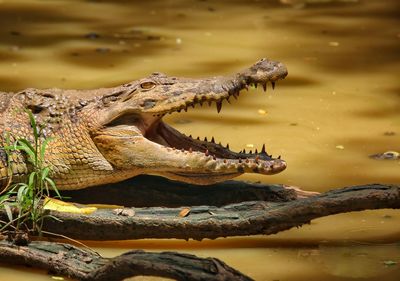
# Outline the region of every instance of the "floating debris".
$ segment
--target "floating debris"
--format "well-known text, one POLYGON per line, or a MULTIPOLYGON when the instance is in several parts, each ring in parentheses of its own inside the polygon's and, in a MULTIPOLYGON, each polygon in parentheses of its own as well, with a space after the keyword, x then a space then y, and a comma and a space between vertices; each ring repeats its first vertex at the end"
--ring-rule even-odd
POLYGON ((386 131, 385 133, 384 131, 384 136, 394 136, 397 134, 393 131, 386 131))
POLYGON ((399 160, 400 158, 400 153, 396 151, 387 151, 387 152, 370 155, 369 157, 373 159, 384 160, 399 160))
POLYGON ((328 43, 328 45, 334 47, 338 47, 340 45, 339 42, 333 41, 332 41, 328 43))
POLYGON ((397 262, 395 261, 390 260, 387 260, 382 262, 385 266, 392 266, 397 265, 397 262))
POLYGON ((84 37, 88 39, 97 39, 101 37, 98 33, 92 32, 90 32, 86 34, 85 35, 84 37))
POLYGON ((96 52, 101 53, 106 53, 110 52, 110 48, 100 47, 101 48, 96 48, 96 52))
POLYGON ((342 150, 344 149, 344 146, 342 145, 336 145, 336 148, 342 150))
POLYGON ((267 113, 267 111, 262 109, 259 109, 258 112, 258 114, 262 115, 266 115, 267 113))

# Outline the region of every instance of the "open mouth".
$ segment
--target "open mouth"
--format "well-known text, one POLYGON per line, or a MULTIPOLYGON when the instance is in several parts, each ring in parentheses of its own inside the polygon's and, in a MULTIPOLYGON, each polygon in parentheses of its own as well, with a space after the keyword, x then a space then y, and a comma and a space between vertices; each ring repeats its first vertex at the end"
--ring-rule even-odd
POLYGON ((223 101, 232 98, 238 98, 242 92, 254 87, 261 86, 266 92, 268 83, 274 88, 277 81, 286 77, 287 71, 283 64, 263 59, 250 68, 233 76, 215 77, 204 79, 193 79, 169 77, 157 72, 139 83, 140 89, 136 96, 138 100, 139 109, 126 107, 127 109, 104 127, 100 133, 108 137, 97 137, 97 146, 102 150, 103 154, 108 153, 108 159, 119 159, 114 164, 119 167, 129 167, 135 165, 145 173, 152 173, 175 179, 202 184, 208 184, 237 176, 244 173, 275 174, 280 172, 286 168, 286 162, 279 157, 275 158, 267 152, 264 145, 259 150, 234 152, 227 146, 215 142, 214 138, 195 138, 185 135, 163 121, 164 115, 188 110, 191 107, 204 104, 215 105, 219 114, 221 110, 223 101), (109 142, 103 145, 100 141, 109 142), (198 180, 190 180, 196 177, 198 180), (117 165, 121 162, 126 164, 117 165))
MULTIPOLYGON (((219 98, 213 97, 207 100, 206 95, 188 102, 183 106, 175 108, 161 114, 152 114, 148 113, 132 116, 122 116, 112 122, 112 125, 122 124, 126 125, 130 124, 134 125, 147 140, 162 146, 170 151, 174 151, 188 155, 200 154, 205 158, 211 159, 223 166, 235 166, 235 170, 228 169, 225 174, 234 174, 248 172, 267 174, 274 174, 286 169, 286 162, 278 157, 275 158, 267 153, 264 144, 260 150, 250 151, 243 150, 239 152, 230 151, 229 145, 225 146, 215 142, 214 138, 208 139, 206 137, 203 139, 187 136, 161 120, 166 113, 174 113, 183 110, 187 111, 189 107, 194 107, 198 104, 202 106, 204 102, 210 105, 215 104, 219 113, 221 110, 223 100, 229 100, 230 97, 238 98, 241 90, 248 90, 249 87, 257 87, 257 83, 250 83, 237 88, 235 91, 230 91, 219 95, 219 98)), ((192 173, 184 172, 184 176, 205 176, 210 175, 210 172, 201 173, 197 172, 192 173)), ((264 82, 261 85, 265 92, 268 84, 264 82)), ((270 81, 273 89, 275 86, 275 81, 270 81)))

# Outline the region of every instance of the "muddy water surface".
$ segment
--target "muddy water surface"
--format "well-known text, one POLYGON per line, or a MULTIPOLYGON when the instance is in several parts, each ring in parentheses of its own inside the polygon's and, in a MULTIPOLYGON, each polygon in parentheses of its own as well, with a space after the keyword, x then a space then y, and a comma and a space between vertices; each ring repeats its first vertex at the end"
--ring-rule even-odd
MULTIPOLYGON (((400 183, 400 161, 377 161, 367 157, 372 154, 393 150, 400 151, 400 52, 399 5, 397 1, 303 1, 239 1, 26 1, 0 0, 0 89, 12 91, 29 87, 94 88, 115 85, 159 71, 173 75, 199 77, 231 73, 249 65, 264 56, 284 62, 288 66, 289 76, 266 94, 255 89, 241 95, 240 100, 224 105, 221 113, 217 114, 215 107, 196 108, 188 112, 169 116, 166 121, 187 134, 212 137, 238 150, 260 148, 264 142, 271 153, 281 155, 288 163, 287 171, 275 176, 244 175, 242 179, 294 185, 310 190, 323 191, 336 187, 367 183, 400 183)), ((400 276, 400 212, 391 210, 379 210, 333 216, 316 220, 310 225, 266 237, 233 238, 199 242, 152 240, 89 244, 107 256, 114 256, 132 248, 151 250, 174 250, 219 258, 257 280, 398 280, 400 276)), ((0 280, 47 280, 49 276, 40 271, 33 272, 18 268, 0 267, 0 280)), ((151 280, 145 277, 134 280, 151 280)))

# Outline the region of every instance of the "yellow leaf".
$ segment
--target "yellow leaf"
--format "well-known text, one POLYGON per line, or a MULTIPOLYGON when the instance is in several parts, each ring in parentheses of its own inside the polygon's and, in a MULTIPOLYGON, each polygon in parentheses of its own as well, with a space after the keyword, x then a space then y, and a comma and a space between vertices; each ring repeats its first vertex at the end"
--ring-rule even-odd
POLYGON ((73 204, 68 202, 66 202, 52 198, 47 197, 44 201, 44 209, 49 210, 72 213, 81 214, 90 214, 96 211, 98 209, 95 207, 84 207, 80 208, 73 204))

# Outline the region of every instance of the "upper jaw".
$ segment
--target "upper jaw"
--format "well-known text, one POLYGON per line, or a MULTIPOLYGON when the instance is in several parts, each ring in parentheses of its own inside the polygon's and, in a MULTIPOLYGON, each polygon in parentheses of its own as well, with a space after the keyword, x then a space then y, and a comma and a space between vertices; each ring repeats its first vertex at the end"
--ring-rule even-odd
POLYGON ((241 90, 246 89, 252 85, 261 85, 266 92, 267 84, 271 83, 273 89, 275 86, 275 82, 285 78, 288 73, 286 67, 281 63, 265 59, 261 59, 252 66, 232 76, 215 77, 206 79, 192 79, 169 77, 157 73, 149 77, 158 84, 154 90, 157 94, 159 100, 154 102, 151 107, 148 107, 142 110, 143 113, 150 113, 156 116, 162 116, 168 113, 177 112, 183 110, 187 111, 190 106, 194 108, 196 104, 203 105, 204 101, 209 104, 216 103, 218 113, 221 109, 223 100, 228 100, 232 97, 237 98, 241 90))

